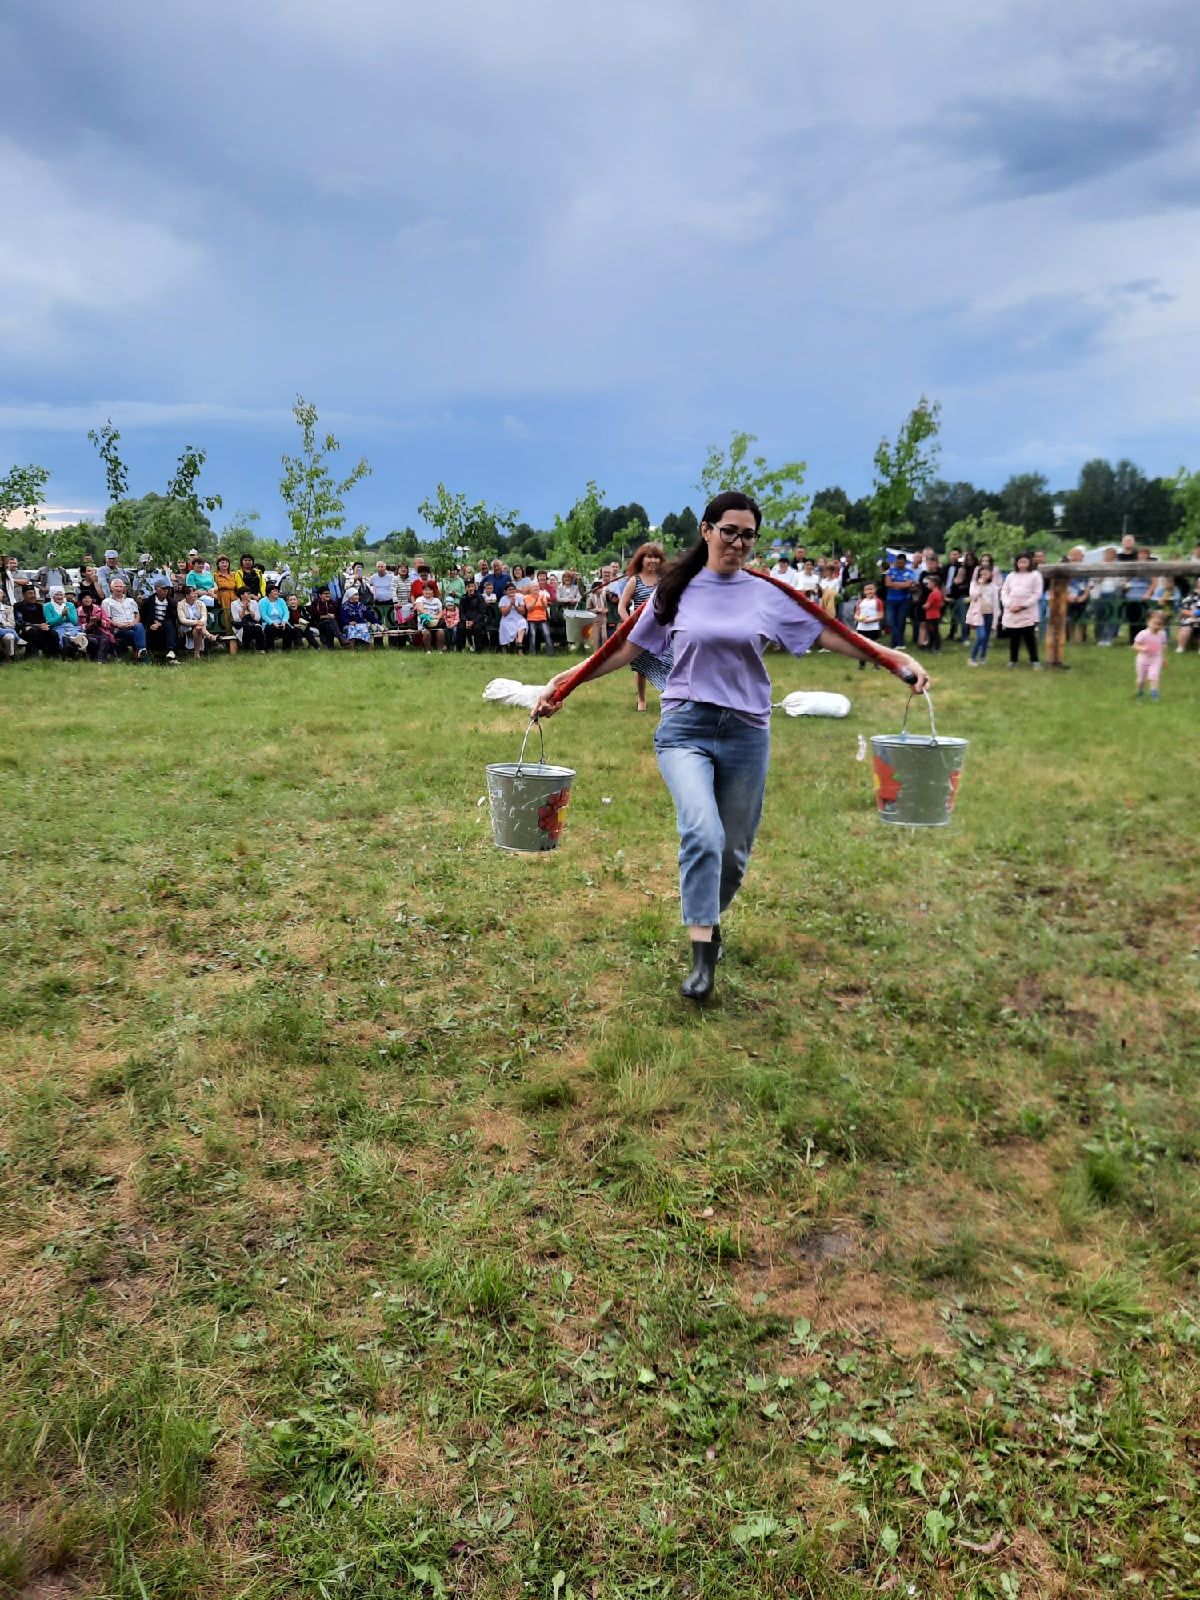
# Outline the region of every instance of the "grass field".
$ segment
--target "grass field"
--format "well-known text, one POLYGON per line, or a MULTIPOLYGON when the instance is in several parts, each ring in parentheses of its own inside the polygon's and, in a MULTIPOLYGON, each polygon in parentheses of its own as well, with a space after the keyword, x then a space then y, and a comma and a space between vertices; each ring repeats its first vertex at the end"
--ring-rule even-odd
POLYGON ((1200 875, 1196 660, 1168 658, 1161 705, 1134 702, 1129 651, 1075 651, 1070 675, 969 671, 956 653, 938 666, 938 727, 972 739, 953 829, 914 835, 880 826, 855 737, 899 727, 903 690, 831 657, 773 664, 777 687, 843 687, 856 701, 848 722, 779 722, 764 823, 712 1005, 700 1015, 681 1002, 673 823, 628 681, 580 692, 547 732, 548 754, 579 769, 561 850, 532 860, 490 849, 483 766, 516 755, 522 714, 483 706, 481 681, 512 663, 378 656, 226 661, 166 671, 21 667, 0 673, 4 907, 0 957, 0 1594, 30 1597, 537 1596, 549 1600, 790 1596, 1200 1596, 1200 875))

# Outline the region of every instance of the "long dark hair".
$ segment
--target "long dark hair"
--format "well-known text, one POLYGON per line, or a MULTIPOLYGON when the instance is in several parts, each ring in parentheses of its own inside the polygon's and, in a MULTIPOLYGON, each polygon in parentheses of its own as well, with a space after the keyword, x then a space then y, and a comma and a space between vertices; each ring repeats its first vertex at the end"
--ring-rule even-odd
MULTIPOLYGON (((659 582, 655 593, 654 614, 659 623, 668 624, 674 621, 682 593, 695 576, 706 566, 709 547, 701 534, 696 543, 668 565, 659 582)), ((726 513, 734 510, 750 512, 754 518, 756 533, 761 525, 762 513, 754 499, 742 491, 728 490, 714 497, 705 508, 701 525, 715 528, 726 513)))

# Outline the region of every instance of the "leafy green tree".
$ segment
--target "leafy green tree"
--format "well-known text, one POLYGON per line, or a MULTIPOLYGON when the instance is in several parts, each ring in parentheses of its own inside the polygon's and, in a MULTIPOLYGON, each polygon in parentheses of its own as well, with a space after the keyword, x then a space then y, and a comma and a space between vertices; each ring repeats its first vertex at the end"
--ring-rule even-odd
POLYGON ((849 547, 845 524, 842 516, 824 507, 814 507, 809 513, 803 542, 809 553, 839 554, 844 549, 849 547))
POLYGON ((154 497, 156 503, 140 536, 142 550, 156 562, 162 563, 178 558, 181 552, 193 547, 193 538, 181 543, 180 530, 185 526, 192 535, 202 530, 194 541, 194 548, 201 549, 200 538, 211 541, 211 524, 206 514, 223 506, 220 494, 199 495, 196 485, 207 454, 188 444, 180 456, 165 497, 154 497))
POLYGON ((1089 547, 1115 542, 1128 531, 1141 543, 1162 543, 1173 537, 1178 528, 1179 509, 1170 483, 1147 479, 1135 463, 1123 458, 1115 466, 1104 458, 1094 458, 1082 466, 1077 487, 1064 495, 1063 530, 1071 542, 1089 547))
POLYGON ((906 524, 909 506, 931 480, 938 456, 939 405, 922 397, 899 430, 894 445, 883 437, 875 451, 871 534, 878 547, 893 542, 902 524, 906 524))
POLYGON ((104 467, 110 503, 105 518, 106 535, 123 558, 128 559, 133 555, 133 534, 134 516, 128 500, 128 470, 119 451, 120 433, 108 418, 100 430, 90 429, 87 436, 98 452, 104 467))
POLYGON ((381 540, 370 548, 374 558, 392 561, 402 560, 411 561, 417 557, 421 550, 421 543, 415 531, 410 527, 392 530, 381 540))
POLYGON ((24 466, 15 465, 0 480, 0 528, 6 528, 10 520, 26 513, 26 525, 32 525, 36 528, 39 508, 45 503, 45 491, 50 475, 48 469, 31 463, 24 466))
POLYGON ((237 512, 216 536, 216 553, 228 556, 235 566, 242 554, 250 554, 257 563, 265 568, 274 566, 283 558, 283 548, 278 542, 263 535, 255 528, 261 515, 255 510, 237 512))
POLYGON ((1000 490, 996 510, 1005 523, 1023 526, 1029 534, 1055 526, 1055 502, 1044 474, 1031 472, 1011 475, 1000 490))
POLYGON ((671 512, 664 517, 660 530, 660 536, 664 546, 671 550, 692 545, 698 537, 699 525, 695 511, 689 506, 685 506, 680 513, 671 512))
MULTIPOLYGON (((157 560, 171 561, 180 557, 191 547, 206 551, 212 548, 214 541, 210 520, 201 507, 194 508, 169 496, 152 491, 144 496, 125 500, 110 508, 106 518, 106 532, 128 541, 131 553, 148 553, 157 560)), ((113 536, 112 543, 124 553, 124 546, 113 536)))
POLYGON ((342 447, 331 431, 318 441, 318 414, 316 406, 298 395, 292 411, 301 432, 301 448, 299 456, 283 455, 280 488, 293 536, 286 549, 299 579, 324 580, 340 570, 366 540, 366 525, 357 525, 348 537, 339 537, 346 520, 345 495, 372 470, 362 457, 345 478, 336 477, 328 462, 342 447))
POLYGON ((914 541, 921 546, 930 545, 939 551, 948 547, 946 542, 949 528, 960 520, 981 514, 985 509, 998 510, 998 497, 965 481, 952 483, 932 478, 906 508, 906 519, 912 525, 914 541))
POLYGON ((1165 481, 1171 490, 1174 504, 1179 519, 1178 530, 1189 550, 1200 543, 1200 472, 1192 472, 1182 466, 1175 476, 1165 481))
POLYGON ((1030 549, 1034 541, 1023 525, 1006 523, 994 510, 986 509, 978 515, 965 518, 950 527, 946 537, 946 547, 973 550, 978 554, 988 551, 1000 566, 1010 568, 1019 552, 1030 549))
POLYGON ((802 487, 807 467, 804 461, 789 461, 772 468, 764 456, 750 456, 750 447, 758 441, 755 435, 742 431, 733 431, 727 453, 715 445, 710 445, 698 486, 707 501, 724 490, 737 489, 753 496, 762 511, 764 532, 779 537, 795 538, 803 523, 803 514, 809 499, 802 487))
POLYGON ((589 480, 584 494, 578 498, 565 519, 556 513, 554 527, 552 531, 553 543, 547 563, 560 568, 580 571, 595 563, 597 519, 604 508, 604 495, 593 480, 589 480))
MULTIPOLYGON (((424 499, 417 509, 423 519, 438 532, 448 551, 460 549, 469 554, 489 554, 496 550, 503 530, 510 531, 516 526, 516 513, 489 507, 485 500, 469 504, 465 493, 451 493, 444 484, 439 482, 434 496, 424 499)), ((429 545, 423 552, 432 565, 429 545)))
POLYGON ((824 510, 839 518, 844 522, 850 510, 851 503, 845 490, 839 486, 835 485, 817 491, 812 498, 809 518, 810 526, 813 511, 824 510))

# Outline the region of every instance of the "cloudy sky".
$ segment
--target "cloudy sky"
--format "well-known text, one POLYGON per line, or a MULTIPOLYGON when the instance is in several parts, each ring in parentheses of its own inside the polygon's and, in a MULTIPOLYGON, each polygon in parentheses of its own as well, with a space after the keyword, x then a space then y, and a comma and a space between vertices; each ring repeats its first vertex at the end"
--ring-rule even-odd
POLYGON ((0 15, 5 91, 0 108, 0 465, 34 459, 52 468, 51 502, 76 509, 103 505, 103 480, 85 431, 110 414, 122 431, 137 493, 163 486, 184 443, 209 450, 204 485, 281 533, 277 462, 292 441, 291 401, 300 392, 374 473, 350 504, 376 535, 410 521, 439 478, 545 526, 594 476, 613 502, 640 499, 656 519, 690 499, 707 443, 749 428, 769 456, 807 459, 809 487, 869 488, 871 450, 924 392, 943 402, 943 474, 998 485, 1012 470, 1045 470, 1058 488, 1090 454, 1130 455, 1153 474, 1200 461, 1200 8, 1191 0, 907 0, 852 0, 821 7, 783 0, 359 0, 8 0, 0 15))

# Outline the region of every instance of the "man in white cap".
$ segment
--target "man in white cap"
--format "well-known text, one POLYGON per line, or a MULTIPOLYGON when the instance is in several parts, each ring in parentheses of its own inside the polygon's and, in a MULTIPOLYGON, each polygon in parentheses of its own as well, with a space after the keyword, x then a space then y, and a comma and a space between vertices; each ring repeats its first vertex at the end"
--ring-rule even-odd
POLYGON ((120 564, 119 552, 114 549, 107 549, 104 554, 104 565, 98 569, 96 579, 97 585, 106 600, 112 596, 112 586, 114 581, 119 580, 122 584, 126 595, 131 595, 132 587, 129 575, 120 564))

